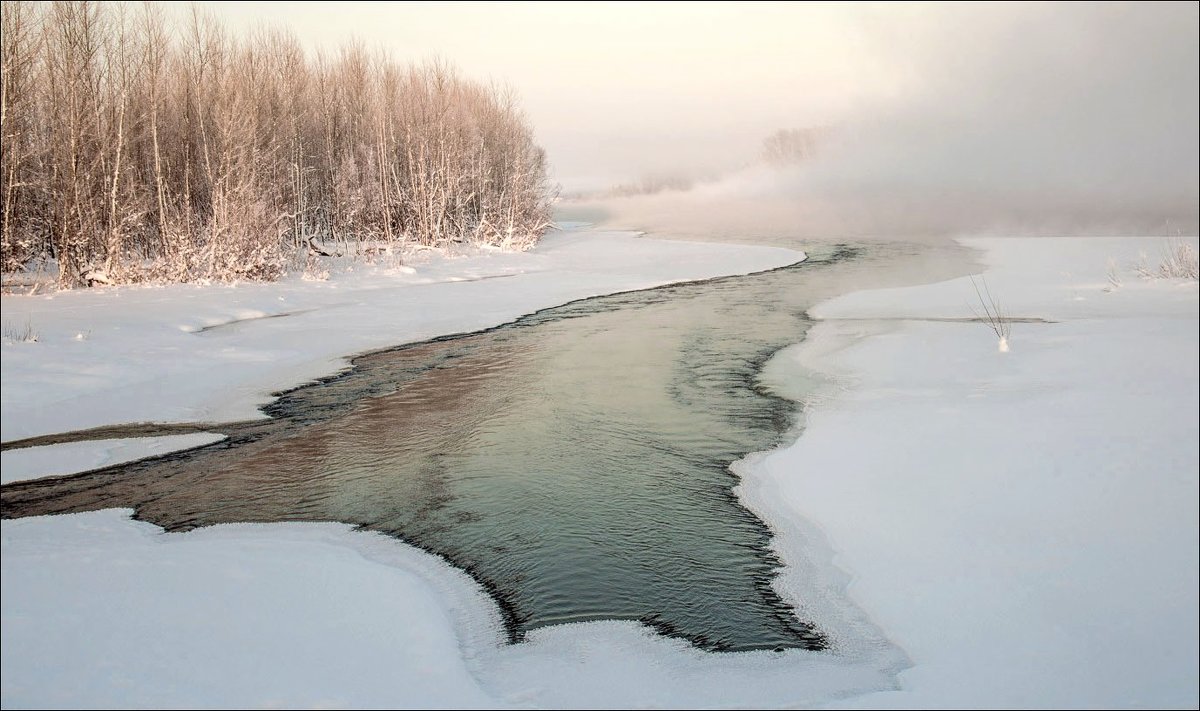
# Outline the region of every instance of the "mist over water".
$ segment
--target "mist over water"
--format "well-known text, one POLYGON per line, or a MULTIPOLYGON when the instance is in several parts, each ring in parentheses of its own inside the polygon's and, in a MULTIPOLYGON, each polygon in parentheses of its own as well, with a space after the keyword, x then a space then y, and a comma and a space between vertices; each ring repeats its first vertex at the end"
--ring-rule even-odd
POLYGON ((1005 5, 868 7, 855 14, 854 35, 873 69, 861 70, 888 79, 833 112, 814 111, 809 121, 800 111, 785 129, 823 126, 826 130, 813 155, 788 167, 768 167, 751 154, 719 175, 702 177, 691 190, 623 198, 607 205, 612 224, 712 236, 738 227, 769 234, 789 233, 801 238, 934 238, 965 234, 1080 235, 1197 233, 1200 114, 1197 4, 1005 5))

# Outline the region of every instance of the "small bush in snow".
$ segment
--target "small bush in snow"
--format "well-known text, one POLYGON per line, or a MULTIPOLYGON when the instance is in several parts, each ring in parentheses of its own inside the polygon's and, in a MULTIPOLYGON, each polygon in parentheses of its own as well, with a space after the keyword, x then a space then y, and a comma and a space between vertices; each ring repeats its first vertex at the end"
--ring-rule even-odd
POLYGON ((1122 286, 1122 279, 1120 274, 1116 259, 1110 258, 1107 264, 1106 276, 1109 284, 1105 291, 1114 291, 1122 286))
POLYGON ((990 327, 999 340, 998 347, 999 352, 1009 352, 1008 340, 1011 332, 1011 319, 1003 313, 998 302, 991 293, 985 279, 981 278, 983 290, 972 276, 971 281, 983 311, 982 315, 972 309, 978 319, 990 327))
POLYGON ((1156 268, 1152 266, 1146 253, 1140 253, 1139 260, 1134 267, 1135 272, 1144 279, 1155 279, 1160 278, 1197 280, 1199 275, 1197 250, 1192 244, 1180 237, 1168 239, 1161 258, 1156 268))
POLYGON ((1165 278, 1178 278, 1196 280, 1198 276, 1198 257, 1196 248, 1186 241, 1180 238, 1176 238, 1169 241, 1165 254, 1159 266, 1159 274, 1165 278))
POLYGON ((12 343, 32 343, 38 341, 38 334, 33 330, 30 319, 26 321, 23 327, 18 327, 7 321, 4 324, 3 332, 5 341, 12 343))

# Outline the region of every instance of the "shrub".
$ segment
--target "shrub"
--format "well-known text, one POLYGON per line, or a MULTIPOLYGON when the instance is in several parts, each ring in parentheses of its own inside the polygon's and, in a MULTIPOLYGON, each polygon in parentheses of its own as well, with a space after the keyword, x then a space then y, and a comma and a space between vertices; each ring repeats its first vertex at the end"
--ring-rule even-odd
POLYGON ((998 339, 998 350, 1002 352, 1009 352, 1009 337, 1011 333, 1011 319, 1003 313, 999 303, 992 295, 985 279, 981 278, 983 285, 982 290, 972 275, 971 282, 983 311, 982 315, 973 309, 976 318, 987 325, 994 332, 998 339))

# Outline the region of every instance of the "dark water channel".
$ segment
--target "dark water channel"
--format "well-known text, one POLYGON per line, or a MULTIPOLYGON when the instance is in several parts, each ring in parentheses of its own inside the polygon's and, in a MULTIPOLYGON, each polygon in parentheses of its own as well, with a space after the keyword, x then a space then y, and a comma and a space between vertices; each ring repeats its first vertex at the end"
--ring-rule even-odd
POLYGON ((132 506, 139 518, 175 531, 226 522, 339 521, 392 535, 445 558, 481 581, 501 606, 513 642, 534 628, 557 623, 607 619, 639 620, 711 651, 823 647, 820 620, 801 620, 770 586, 778 562, 768 550, 770 530, 735 499, 729 464, 748 453, 773 448, 794 423, 795 403, 775 397, 755 384, 762 365, 778 349, 801 340, 810 325, 805 310, 834 293, 879 283, 882 270, 899 282, 905 268, 929 278, 945 268, 947 248, 886 244, 811 246, 808 262, 776 271, 585 300, 534 314, 485 332, 440 339, 360 356, 351 371, 287 392, 266 409, 273 419, 213 427, 230 439, 204 448, 63 478, 3 486, 3 516, 12 517, 132 506))

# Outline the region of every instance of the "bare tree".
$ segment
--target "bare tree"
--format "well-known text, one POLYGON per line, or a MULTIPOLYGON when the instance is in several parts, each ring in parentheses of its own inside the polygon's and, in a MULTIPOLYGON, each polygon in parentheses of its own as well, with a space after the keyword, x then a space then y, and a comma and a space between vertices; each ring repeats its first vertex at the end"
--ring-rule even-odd
POLYGON ((34 88, 40 83, 43 51, 42 17, 35 7, 25 2, 6 2, 1 5, 0 34, 0 136, 4 146, 0 156, 3 184, 0 200, 0 260, 4 271, 14 270, 45 249, 41 227, 44 205, 37 200, 38 180, 42 176, 36 167, 39 157, 35 152, 40 148, 37 131, 41 112, 34 88))
POLYGON ((335 55, 309 59, 293 35, 283 30, 262 31, 237 40, 195 5, 182 27, 173 27, 160 6, 148 2, 140 8, 75 0, 44 5, 8 1, 3 5, 2 86, 0 93, 2 255, 4 270, 18 269, 42 255, 57 259, 63 286, 102 280, 273 279, 302 251, 327 253, 318 240, 348 254, 352 244, 429 245, 468 241, 521 249, 532 245, 548 226, 552 191, 547 180, 545 159, 512 91, 469 81, 442 59, 409 68, 352 42, 335 55))

